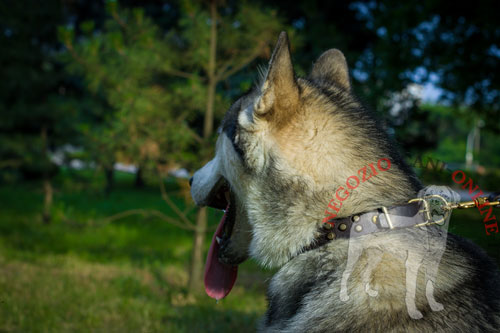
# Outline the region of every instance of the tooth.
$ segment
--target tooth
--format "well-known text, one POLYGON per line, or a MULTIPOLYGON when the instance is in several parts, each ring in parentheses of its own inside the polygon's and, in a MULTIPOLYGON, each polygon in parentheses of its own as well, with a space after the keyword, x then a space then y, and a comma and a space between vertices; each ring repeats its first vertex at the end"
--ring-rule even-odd
POLYGON ((219 245, 221 242, 221 238, 217 236, 216 235, 216 240, 219 245))

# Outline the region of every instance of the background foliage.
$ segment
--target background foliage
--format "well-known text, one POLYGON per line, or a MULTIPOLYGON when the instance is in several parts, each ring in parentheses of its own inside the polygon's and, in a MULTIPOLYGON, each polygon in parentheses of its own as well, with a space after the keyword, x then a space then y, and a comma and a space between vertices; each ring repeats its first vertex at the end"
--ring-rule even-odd
MULTIPOLYGON (((183 167, 189 175, 213 155, 214 131, 230 104, 258 80, 258 66, 265 66, 280 30, 289 32, 296 73, 306 77, 314 60, 324 51, 334 47, 343 51, 349 64, 353 86, 359 97, 378 113, 388 131, 425 183, 452 185, 450 174, 427 167, 429 158, 445 163, 452 169, 464 169, 484 191, 500 190, 499 86, 500 30, 496 17, 498 2, 361 0, 357 1, 257 1, 133 0, 113 1, 51 0, 43 2, 6 0, 0 3, 0 189, 0 329, 4 331, 254 331, 255 322, 265 309, 264 290, 269 272, 264 272, 250 261, 242 267, 235 291, 217 305, 195 290, 190 280, 201 281, 193 267, 197 255, 204 259, 209 244, 203 235, 213 230, 221 213, 211 210, 202 214, 192 204, 186 179, 172 176, 183 167), (476 133, 470 152, 472 163, 466 164, 467 138, 476 133), (117 171, 117 165, 134 165, 135 174, 117 171)), ((476 241, 499 261, 498 235, 487 237, 477 211, 460 211, 453 216, 450 230, 476 241)))

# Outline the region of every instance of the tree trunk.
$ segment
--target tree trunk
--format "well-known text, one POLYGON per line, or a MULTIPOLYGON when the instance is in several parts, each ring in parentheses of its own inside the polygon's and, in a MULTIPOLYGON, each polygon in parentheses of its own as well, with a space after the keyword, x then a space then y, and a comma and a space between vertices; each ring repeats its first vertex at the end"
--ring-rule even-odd
POLYGON ((203 282, 203 246, 205 237, 207 221, 206 206, 198 209, 197 213, 196 224, 196 229, 194 232, 194 237, 192 253, 192 258, 189 279, 188 286, 189 292, 198 292, 202 290, 203 282))
POLYGON ((44 177, 43 185, 44 193, 44 202, 43 217, 43 221, 45 224, 49 224, 51 220, 51 209, 53 201, 53 190, 51 182, 49 178, 50 177, 44 177))
POLYGON ((51 211, 53 200, 53 190, 52 185, 50 179, 50 163, 48 155, 48 130, 46 125, 43 125, 41 129, 42 153, 42 157, 44 161, 43 170, 43 184, 44 202, 43 206, 42 219, 45 224, 49 224, 51 220, 51 211))
POLYGON ((135 178, 134 187, 137 188, 143 188, 145 184, 144 182, 143 175, 143 168, 140 166, 139 166, 136 173, 135 178))
MULTIPOLYGON (((204 131, 203 136, 205 144, 212 134, 213 128, 213 120, 214 100, 216 84, 215 70, 216 66, 217 29, 217 4, 216 0, 210 1, 211 22, 210 47, 208 71, 207 75, 208 77, 207 97, 206 110, 204 120, 204 131)), ((198 208, 196 223, 196 229, 194 234, 192 255, 188 288, 190 292, 197 292, 201 290, 203 278, 203 272, 202 268, 203 264, 203 246, 205 238, 205 232, 207 224, 207 220, 206 207, 198 208)))
POLYGON ((217 22, 217 5, 216 0, 212 0, 210 4, 211 17, 211 21, 210 48, 208 70, 207 77, 208 75, 208 83, 207 96, 206 109, 204 121, 204 139, 208 139, 211 135, 213 130, 213 117, 214 100, 216 84, 215 70, 216 66, 216 58, 217 36, 217 32, 216 28, 217 22))
POLYGON ((106 181, 105 186, 105 194, 106 196, 110 194, 114 187, 114 163, 112 163, 111 166, 104 166, 105 177, 106 181))

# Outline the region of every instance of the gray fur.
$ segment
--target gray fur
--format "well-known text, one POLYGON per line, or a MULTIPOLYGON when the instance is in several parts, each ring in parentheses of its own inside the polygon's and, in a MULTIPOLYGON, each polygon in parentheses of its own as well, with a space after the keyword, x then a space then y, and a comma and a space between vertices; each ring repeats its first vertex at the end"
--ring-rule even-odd
MULTIPOLYGON (((372 115, 351 93, 345 60, 338 50, 327 52, 317 61, 309 78, 298 78, 290 74, 291 60, 286 35, 281 34, 264 82, 233 104, 222 124, 222 132, 218 139, 215 158, 193 176, 192 196, 197 204, 205 204, 211 189, 204 189, 204 184, 212 184, 222 177, 228 182, 237 208, 235 223, 232 234, 221 255, 225 263, 238 263, 249 255, 263 266, 280 268, 272 279, 268 289, 269 309, 257 328, 263 332, 435 332, 498 332, 500 325, 500 296, 498 269, 481 249, 465 239, 449 234, 446 249, 441 259, 435 285, 434 297, 445 306, 443 311, 432 311, 427 303, 423 273, 418 275, 415 303, 424 318, 417 320, 410 318, 405 306, 405 251, 421 252, 421 233, 412 229, 395 230, 362 236, 365 249, 349 279, 349 302, 340 302, 340 283, 347 259, 348 241, 339 239, 313 250, 298 254, 313 242, 330 200, 350 175, 357 175, 359 169, 382 158, 389 158, 393 164, 390 169, 363 183, 344 201, 337 217, 343 217, 385 206, 400 204, 414 198, 422 187, 418 179, 397 152, 384 131, 372 115), (372 255, 383 257, 376 267, 370 267, 371 274, 370 286, 378 291, 378 297, 371 297, 364 291, 363 270, 372 255)), ((438 229, 430 227, 427 234, 429 238, 443 239, 438 229)))

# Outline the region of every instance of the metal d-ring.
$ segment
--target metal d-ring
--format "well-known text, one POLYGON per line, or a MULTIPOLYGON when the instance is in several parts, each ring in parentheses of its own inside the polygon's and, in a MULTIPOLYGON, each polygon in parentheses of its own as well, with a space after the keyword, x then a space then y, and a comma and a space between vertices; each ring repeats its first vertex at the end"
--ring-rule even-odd
POLYGON ((437 198, 443 201, 444 204, 443 207, 448 207, 449 205, 448 201, 446 199, 439 195, 433 194, 435 195, 431 195, 420 198, 410 199, 409 203, 418 201, 422 201, 424 204, 424 211, 420 210, 419 212, 422 212, 426 214, 426 222, 415 225, 415 227, 425 226, 435 224, 442 225, 442 224, 448 216, 446 215, 450 213, 446 212, 443 218, 439 219, 438 221, 434 221, 431 216, 429 209, 429 205, 426 199, 431 198, 437 198))

